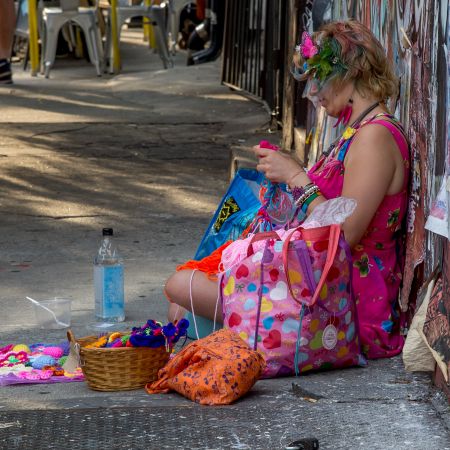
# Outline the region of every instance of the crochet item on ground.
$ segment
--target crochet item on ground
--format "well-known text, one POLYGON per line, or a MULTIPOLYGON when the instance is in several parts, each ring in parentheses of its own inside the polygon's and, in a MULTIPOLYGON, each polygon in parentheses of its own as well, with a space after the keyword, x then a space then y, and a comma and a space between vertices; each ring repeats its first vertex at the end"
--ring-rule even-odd
POLYGON ((247 393, 259 378, 265 366, 264 359, 258 352, 254 351, 235 333, 230 330, 223 329, 190 344, 172 358, 169 362, 158 374, 158 380, 145 386, 149 394, 166 393, 173 390, 198 403, 208 405, 222 405, 232 403, 247 393))
POLYGON ((83 381, 84 377, 80 368, 78 368, 73 372, 69 373, 62 368, 61 359, 67 356, 61 356, 67 353, 67 346, 65 342, 59 344, 43 343, 37 343, 29 345, 23 344, 10 344, 0 348, 0 386, 20 384, 41 383, 56 383, 78 381, 83 381))

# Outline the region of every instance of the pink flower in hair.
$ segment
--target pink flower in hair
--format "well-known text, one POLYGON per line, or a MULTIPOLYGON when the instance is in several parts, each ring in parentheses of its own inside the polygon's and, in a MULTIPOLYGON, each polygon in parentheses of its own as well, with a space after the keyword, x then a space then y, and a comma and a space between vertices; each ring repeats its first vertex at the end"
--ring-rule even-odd
POLYGON ((318 53, 318 48, 317 48, 308 32, 305 31, 304 33, 303 31, 301 43, 299 47, 299 51, 301 55, 304 59, 308 59, 313 57, 314 56, 318 53))

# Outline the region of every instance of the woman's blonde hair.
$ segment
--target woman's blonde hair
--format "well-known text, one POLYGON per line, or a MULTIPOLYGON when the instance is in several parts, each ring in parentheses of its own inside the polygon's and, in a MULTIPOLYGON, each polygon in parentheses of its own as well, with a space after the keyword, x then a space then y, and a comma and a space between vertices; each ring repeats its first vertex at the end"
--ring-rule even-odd
POLYGON ((313 41, 319 42, 327 38, 335 38, 339 43, 342 49, 341 56, 341 60, 349 68, 341 81, 349 81, 354 82, 356 89, 363 95, 369 92, 378 100, 383 101, 389 98, 395 98, 398 90, 398 79, 395 75, 388 61, 383 47, 371 31, 361 23, 355 20, 329 22, 321 27, 318 32, 313 34, 313 41))

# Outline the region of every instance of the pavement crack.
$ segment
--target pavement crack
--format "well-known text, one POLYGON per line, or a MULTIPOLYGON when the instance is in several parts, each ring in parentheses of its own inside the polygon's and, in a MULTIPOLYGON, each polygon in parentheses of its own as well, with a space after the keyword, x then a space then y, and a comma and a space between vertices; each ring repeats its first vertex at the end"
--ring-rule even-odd
POLYGON ((4 212, 10 215, 29 217, 38 218, 42 218, 58 220, 66 219, 79 218, 105 217, 107 216, 103 214, 79 215, 69 215, 53 216, 49 215, 31 214, 13 212, 9 211, 4 212))
POLYGON ((42 136, 60 133, 66 133, 78 131, 85 129, 91 126, 90 124, 89 124, 82 127, 76 128, 67 129, 59 130, 53 130, 46 132, 34 133, 36 134, 31 135, 31 139, 32 138, 39 136, 42 136))
POLYGON ((356 404, 362 402, 371 402, 389 405, 398 401, 406 401, 412 403, 421 404, 425 404, 430 403, 428 399, 414 398, 416 399, 398 397, 394 398, 378 397, 369 397, 365 398, 357 398, 350 400, 332 400, 333 403, 346 404, 356 404))
POLYGON ((222 161, 225 159, 222 157, 215 158, 211 157, 203 157, 205 156, 199 157, 194 156, 190 157, 182 157, 179 156, 175 157, 161 157, 157 159, 160 161, 171 161, 175 160, 180 161, 186 160, 193 161, 191 160, 211 161, 222 161))

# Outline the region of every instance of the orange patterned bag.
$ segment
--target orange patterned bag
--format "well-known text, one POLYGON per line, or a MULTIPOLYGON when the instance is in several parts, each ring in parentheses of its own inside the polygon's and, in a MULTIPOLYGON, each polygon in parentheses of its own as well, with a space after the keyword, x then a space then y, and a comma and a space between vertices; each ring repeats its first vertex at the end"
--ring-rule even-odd
POLYGON ((208 405, 220 405, 232 403, 248 392, 260 376, 265 366, 264 358, 257 352, 253 350, 233 331, 226 329, 222 329, 202 339, 193 342, 177 354, 158 372, 158 379, 154 382, 147 384, 146 389, 149 394, 164 393, 174 390, 195 402, 208 405))

